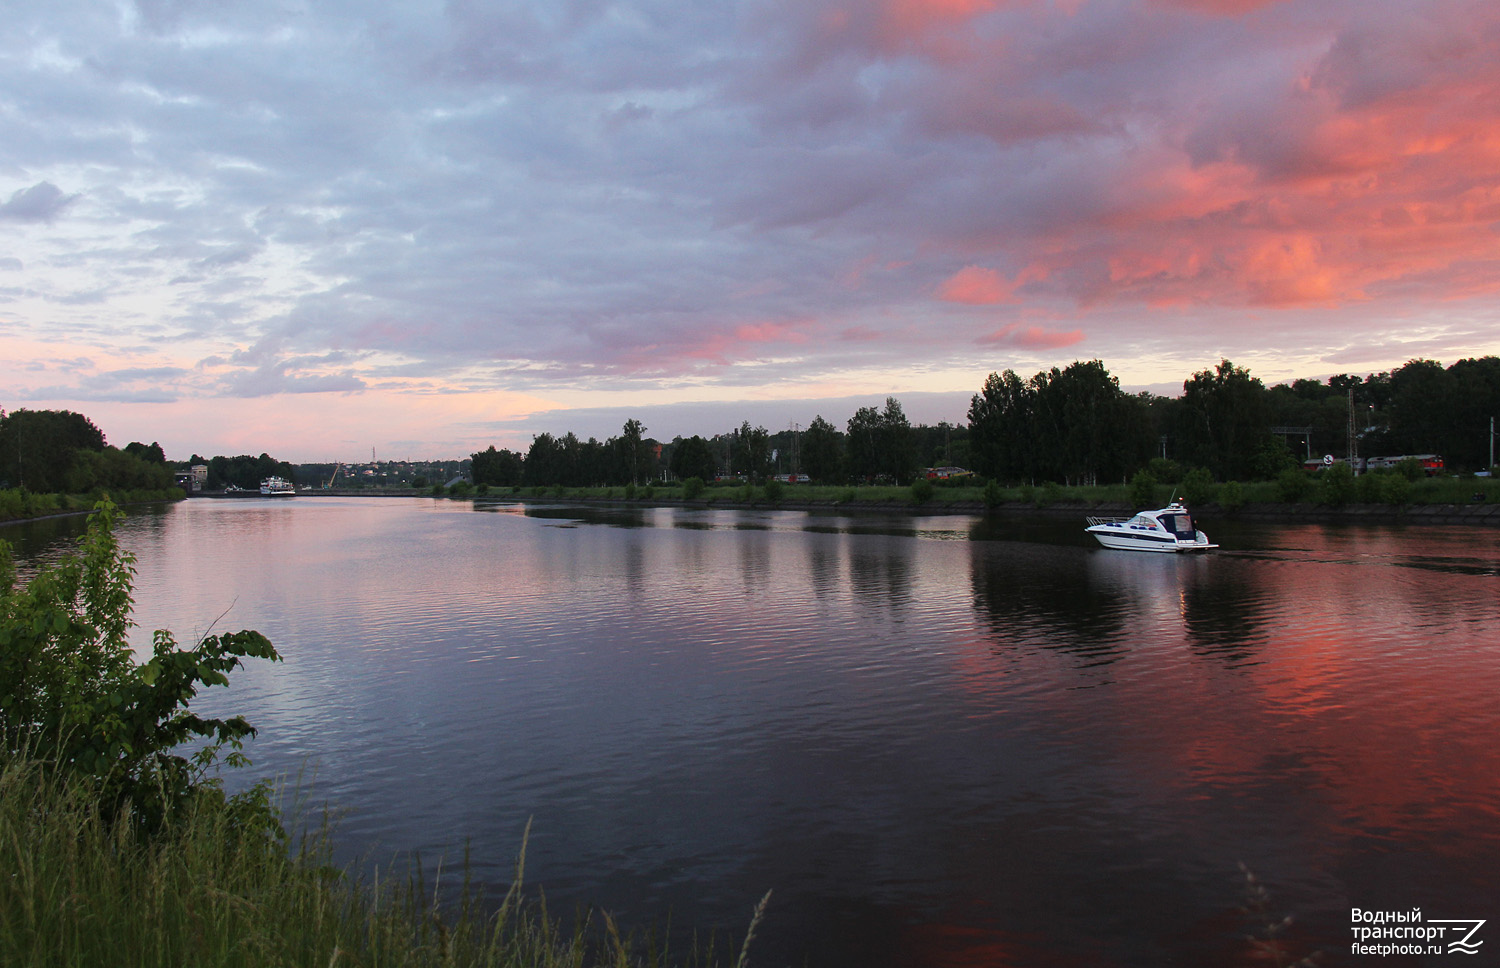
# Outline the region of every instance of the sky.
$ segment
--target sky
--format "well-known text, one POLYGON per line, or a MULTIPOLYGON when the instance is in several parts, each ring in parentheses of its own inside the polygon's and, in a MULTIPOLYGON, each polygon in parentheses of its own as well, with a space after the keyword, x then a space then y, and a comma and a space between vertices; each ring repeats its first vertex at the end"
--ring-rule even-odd
POLYGON ((897 396, 914 422, 960 422, 986 375, 1101 359, 1126 389, 1178 394, 1184 379, 1227 358, 1269 383, 1500 353, 1500 3, 1486 0, 267 0, 0 1, 0 408, 77 409, 116 443, 161 441, 170 459, 264 451, 291 461, 455 458, 490 445, 523 450, 538 432, 610 437, 634 417, 657 439, 726 432, 745 420, 779 431, 822 415, 841 427, 857 407, 897 396))

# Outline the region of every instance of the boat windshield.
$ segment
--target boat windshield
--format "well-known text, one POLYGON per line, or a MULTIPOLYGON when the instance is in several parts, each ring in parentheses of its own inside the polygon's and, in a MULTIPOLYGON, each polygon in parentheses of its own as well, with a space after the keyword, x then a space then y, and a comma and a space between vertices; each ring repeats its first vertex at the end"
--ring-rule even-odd
POLYGON ((1195 538, 1195 528, 1191 516, 1186 513, 1162 515, 1158 519, 1164 528, 1179 538, 1195 538))

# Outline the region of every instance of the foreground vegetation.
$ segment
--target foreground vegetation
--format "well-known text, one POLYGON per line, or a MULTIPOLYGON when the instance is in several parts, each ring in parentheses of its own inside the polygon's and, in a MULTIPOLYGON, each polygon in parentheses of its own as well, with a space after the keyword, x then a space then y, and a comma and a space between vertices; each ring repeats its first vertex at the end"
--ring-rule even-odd
MULTIPOLYGON (((419 874, 367 881, 333 866, 329 825, 292 834, 268 784, 227 796, 212 768, 227 749, 226 765, 244 765, 241 743, 256 732, 243 718, 205 719, 190 708, 200 689, 224 684, 245 658, 280 659, 267 639, 251 630, 209 636, 182 648, 164 631, 155 632, 150 658, 139 663, 128 642, 134 561, 112 534, 116 508, 104 500, 93 513, 76 555, 45 566, 21 584, 3 541, 0 550, 0 965, 222 966, 493 966, 499 968, 668 964, 667 945, 625 938, 607 915, 556 918, 521 892, 520 870, 506 897, 488 901, 464 879, 448 895, 419 874)), ((714 964, 712 941, 688 954, 689 964, 714 964)))
MULTIPOLYGON (((555 917, 522 890, 520 861, 515 881, 504 898, 487 899, 461 876, 450 887, 441 873, 429 884, 419 875, 363 881, 332 866, 330 831, 325 823, 295 841, 244 822, 244 813, 223 797, 201 797, 185 813, 153 836, 145 836, 130 815, 105 809, 91 783, 36 762, 13 757, 0 761, 0 854, 0 941, 0 964, 38 966, 244 966, 303 966, 549 968, 669 964, 666 947, 651 938, 628 938, 606 914, 555 917)), ((690 965, 729 963, 731 952, 715 953, 711 940, 683 957, 690 965)))

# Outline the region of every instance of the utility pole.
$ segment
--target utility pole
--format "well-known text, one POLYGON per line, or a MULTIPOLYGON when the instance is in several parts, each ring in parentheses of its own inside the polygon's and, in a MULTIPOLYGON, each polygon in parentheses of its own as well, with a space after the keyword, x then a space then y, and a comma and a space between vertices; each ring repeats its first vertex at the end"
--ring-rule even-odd
POLYGON ((1357 440, 1355 419, 1353 386, 1348 389, 1348 404, 1349 412, 1348 416, 1347 445, 1346 449, 1347 459, 1352 469, 1358 474, 1358 466, 1356 461, 1357 451, 1357 440))

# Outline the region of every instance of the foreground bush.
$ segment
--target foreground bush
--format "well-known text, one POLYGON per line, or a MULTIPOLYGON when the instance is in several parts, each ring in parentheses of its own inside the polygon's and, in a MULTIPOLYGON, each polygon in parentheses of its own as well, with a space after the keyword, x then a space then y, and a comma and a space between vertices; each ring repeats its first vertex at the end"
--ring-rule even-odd
POLYGON ((247 657, 280 659, 268 639, 251 630, 205 637, 189 649, 179 648, 168 631, 155 631, 151 659, 138 665, 129 642, 134 558, 121 550, 112 530, 117 509, 106 499, 98 503, 75 555, 40 568, 26 585, 18 585, 8 546, 0 541, 0 750, 41 760, 78 775, 107 806, 130 811, 135 821, 157 826, 215 785, 206 778, 222 747, 230 747, 229 765, 243 762, 238 749, 255 730, 241 717, 218 719, 200 717, 188 707, 201 688, 228 683, 227 675, 247 657), (183 744, 204 743, 195 752, 183 744))

